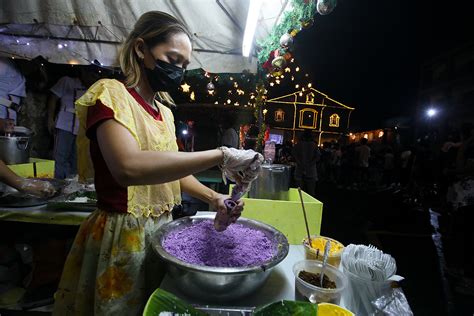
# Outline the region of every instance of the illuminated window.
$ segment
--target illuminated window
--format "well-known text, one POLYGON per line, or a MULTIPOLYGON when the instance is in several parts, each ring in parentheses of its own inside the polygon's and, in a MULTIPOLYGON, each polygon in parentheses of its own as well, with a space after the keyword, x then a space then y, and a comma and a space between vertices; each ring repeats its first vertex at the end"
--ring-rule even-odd
POLYGON ((307 94, 306 97, 306 104, 314 104, 314 100, 315 96, 313 92, 311 92, 307 94))
POLYGON ((277 122, 283 122, 285 117, 285 112, 280 108, 276 110, 274 114, 274 121, 277 122))
POLYGON ((307 128, 316 129, 317 117, 318 112, 316 110, 309 108, 305 108, 301 110, 300 109, 299 127, 302 128, 307 128))
POLYGON ((332 114, 329 119, 329 126, 332 127, 339 127, 339 124, 340 118, 338 114, 332 114))

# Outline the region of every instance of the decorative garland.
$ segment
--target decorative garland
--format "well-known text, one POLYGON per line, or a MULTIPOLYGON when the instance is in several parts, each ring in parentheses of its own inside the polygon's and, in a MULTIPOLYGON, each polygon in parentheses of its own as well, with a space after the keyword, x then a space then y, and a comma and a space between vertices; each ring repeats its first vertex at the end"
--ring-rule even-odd
MULTIPOLYGON (((332 12, 336 6, 338 0, 291 0, 292 11, 284 12, 281 21, 264 40, 257 43, 260 49, 258 53, 259 74, 261 78, 264 72, 268 72, 272 77, 276 78, 278 84, 280 76, 282 77, 288 64, 293 60, 292 50, 293 46, 294 38, 301 30, 309 28, 313 25, 316 11, 322 15, 326 15, 332 12)), ((260 150, 263 144, 266 128, 263 119, 262 109, 265 102, 266 95, 266 90, 262 79, 257 87, 257 96, 255 106, 255 111, 258 124, 260 127, 256 150, 260 150)))
POLYGON ((284 12, 280 22, 263 41, 257 43, 260 48, 258 55, 259 64, 262 65, 266 62, 272 52, 280 48, 280 40, 284 34, 291 33, 294 37, 302 28, 306 28, 312 25, 313 17, 316 12, 316 5, 315 0, 291 0, 293 8, 292 11, 284 12))

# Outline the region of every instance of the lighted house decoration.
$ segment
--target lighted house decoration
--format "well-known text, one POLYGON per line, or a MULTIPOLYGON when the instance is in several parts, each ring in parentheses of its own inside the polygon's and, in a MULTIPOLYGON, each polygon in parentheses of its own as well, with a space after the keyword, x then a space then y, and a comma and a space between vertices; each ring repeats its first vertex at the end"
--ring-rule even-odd
POLYGON ((291 94, 267 100, 265 105, 265 109, 269 113, 266 117, 266 123, 273 129, 285 130, 285 137, 295 140, 300 133, 306 129, 312 130, 317 141, 321 143, 327 140, 336 139, 342 134, 347 133, 349 129, 350 116, 354 108, 345 105, 329 97, 325 94, 313 88, 309 88, 304 91, 297 91, 291 94))

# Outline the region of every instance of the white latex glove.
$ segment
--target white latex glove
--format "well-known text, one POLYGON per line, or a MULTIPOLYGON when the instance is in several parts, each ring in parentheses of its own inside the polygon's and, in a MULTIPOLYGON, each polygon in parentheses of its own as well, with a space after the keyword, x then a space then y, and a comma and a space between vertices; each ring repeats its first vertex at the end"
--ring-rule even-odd
POLYGON ((27 194, 37 197, 41 198, 45 198, 53 196, 55 192, 55 190, 53 186, 50 182, 34 179, 23 179, 20 186, 19 190, 27 194))
POLYGON ((218 148, 223 152, 224 156, 222 165, 220 166, 223 173, 223 179, 226 184, 226 178, 239 184, 247 185, 257 178, 264 159, 262 155, 252 150, 241 150, 233 148, 223 147, 218 148))

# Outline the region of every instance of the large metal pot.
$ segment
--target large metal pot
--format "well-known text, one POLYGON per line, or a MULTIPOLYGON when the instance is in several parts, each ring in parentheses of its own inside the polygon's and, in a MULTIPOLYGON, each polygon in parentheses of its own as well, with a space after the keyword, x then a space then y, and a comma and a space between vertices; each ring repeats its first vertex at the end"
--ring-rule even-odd
POLYGON ((261 170, 257 179, 252 183, 249 195, 250 198, 277 200, 288 200, 289 196, 291 166, 280 164, 263 164, 261 170))
POLYGON ((4 161, 7 164, 15 164, 28 163, 30 155, 30 136, 0 136, 0 159, 4 161))
POLYGON ((187 295, 198 298, 204 302, 213 302, 234 301, 252 293, 256 290, 267 280, 273 267, 279 263, 287 256, 289 249, 287 238, 281 232, 270 226, 254 220, 243 218, 239 218, 237 223, 263 231, 273 241, 274 249, 274 257, 269 261, 259 266, 241 267, 213 267, 190 264, 180 260, 166 252, 162 245, 163 241, 169 233, 177 229, 190 226, 198 222, 205 220, 213 220, 215 215, 200 215, 182 218, 166 224, 160 227, 155 234, 153 240, 153 246, 159 255, 167 264, 168 271, 169 275, 179 289, 187 295))

